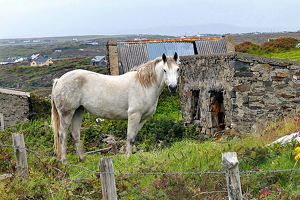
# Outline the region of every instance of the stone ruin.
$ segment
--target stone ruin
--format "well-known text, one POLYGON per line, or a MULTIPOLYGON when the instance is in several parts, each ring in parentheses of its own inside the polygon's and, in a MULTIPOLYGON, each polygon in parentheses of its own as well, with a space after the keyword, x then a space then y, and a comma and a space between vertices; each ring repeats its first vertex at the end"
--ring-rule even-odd
POLYGON ((226 54, 185 56, 180 57, 181 65, 180 92, 181 108, 184 121, 188 126, 194 124, 198 126, 203 133, 210 135, 220 132, 229 134, 232 133, 249 133, 258 131, 261 125, 270 120, 274 120, 287 115, 296 109, 300 101, 300 62, 266 57, 240 53, 230 53, 226 54))

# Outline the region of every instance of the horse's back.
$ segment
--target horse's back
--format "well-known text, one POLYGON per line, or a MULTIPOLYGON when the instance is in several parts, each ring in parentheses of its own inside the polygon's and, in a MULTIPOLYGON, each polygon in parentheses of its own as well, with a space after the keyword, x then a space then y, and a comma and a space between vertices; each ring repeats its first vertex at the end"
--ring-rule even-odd
POLYGON ((74 70, 65 74, 58 80, 53 94, 58 102, 63 102, 74 109, 75 109, 79 106, 83 106, 87 110, 95 115, 100 116, 104 118, 121 119, 127 118, 128 102, 128 91, 130 87, 130 75, 120 76, 112 76, 100 74, 93 72, 85 70, 74 70))

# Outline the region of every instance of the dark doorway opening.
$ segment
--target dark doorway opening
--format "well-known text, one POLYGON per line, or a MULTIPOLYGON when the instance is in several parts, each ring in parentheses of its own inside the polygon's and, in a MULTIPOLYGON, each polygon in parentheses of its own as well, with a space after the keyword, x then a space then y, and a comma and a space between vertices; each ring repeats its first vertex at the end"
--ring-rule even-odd
POLYGON ((193 101, 192 104, 193 108, 192 109, 192 119, 195 120, 200 120, 201 115, 200 111, 200 107, 201 105, 199 101, 199 99, 200 91, 198 90, 192 90, 192 98, 193 96, 192 101, 193 101))
POLYGON ((215 128, 215 127, 219 130, 223 130, 225 129, 225 125, 224 120, 225 122, 224 106, 223 102, 224 104, 223 92, 221 91, 210 91, 210 106, 212 126, 211 128, 215 128))

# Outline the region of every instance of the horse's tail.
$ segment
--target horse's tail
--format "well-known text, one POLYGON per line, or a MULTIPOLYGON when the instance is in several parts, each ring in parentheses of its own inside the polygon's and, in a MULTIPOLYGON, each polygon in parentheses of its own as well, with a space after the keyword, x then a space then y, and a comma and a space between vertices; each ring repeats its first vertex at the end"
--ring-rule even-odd
POLYGON ((54 90, 56 85, 58 81, 58 79, 55 79, 53 83, 52 94, 51 101, 52 107, 51 122, 53 130, 54 136, 54 151, 57 155, 59 159, 61 156, 61 150, 59 140, 59 134, 60 120, 55 103, 54 102, 54 90))

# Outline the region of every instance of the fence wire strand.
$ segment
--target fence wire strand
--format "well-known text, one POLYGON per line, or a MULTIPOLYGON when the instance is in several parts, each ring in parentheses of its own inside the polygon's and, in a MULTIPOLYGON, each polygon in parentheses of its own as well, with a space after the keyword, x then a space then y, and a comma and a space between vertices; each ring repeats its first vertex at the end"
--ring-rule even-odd
MULTIPOLYGON (((194 175, 215 174, 237 173, 244 174, 250 174, 269 173, 290 172, 300 171, 300 168, 296 169, 291 169, 271 170, 251 171, 242 171, 236 172, 230 171, 210 172, 206 171, 202 172, 172 172, 168 173, 162 172, 140 172, 132 173, 112 172, 104 172, 94 171, 82 166, 67 163, 55 157, 48 156, 44 155, 41 154, 36 151, 29 149, 25 147, 10 145, 4 144, 0 142, 1 147, 7 147, 23 149, 30 152, 42 157, 56 160, 67 166, 73 167, 80 168, 94 174, 104 174, 125 175, 174 175, 194 175)), ((102 149, 102 150, 106 150, 110 149, 110 147, 108 148, 102 149)), ((99 152, 100 150, 95 150, 97 151, 92 151, 95 152, 99 152)))

